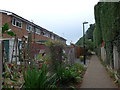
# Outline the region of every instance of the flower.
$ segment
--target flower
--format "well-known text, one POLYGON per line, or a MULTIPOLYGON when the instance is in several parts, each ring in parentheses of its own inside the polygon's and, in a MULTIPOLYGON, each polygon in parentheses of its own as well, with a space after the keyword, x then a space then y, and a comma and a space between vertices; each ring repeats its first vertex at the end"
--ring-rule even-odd
POLYGON ((45 61, 44 64, 49 64, 49 62, 45 61))
POLYGON ((42 64, 39 64, 40 68, 42 68, 42 64))

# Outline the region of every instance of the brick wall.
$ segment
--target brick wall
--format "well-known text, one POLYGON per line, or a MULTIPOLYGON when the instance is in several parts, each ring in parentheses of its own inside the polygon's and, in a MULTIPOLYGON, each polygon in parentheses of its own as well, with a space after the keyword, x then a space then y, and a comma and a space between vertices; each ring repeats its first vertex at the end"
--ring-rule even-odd
MULTIPOLYGON (((20 40, 24 34, 25 35, 28 36, 28 30, 27 32, 26 27, 27 23, 23 21, 22 22, 22 28, 19 28, 12 25, 12 16, 8 16, 7 14, 2 14, 2 24, 7 23, 9 24, 10 29, 12 29, 12 30, 20 40)), ((36 41, 41 40, 49 40, 51 39, 42 35, 39 35, 33 32, 32 34, 32 38, 34 41, 34 37, 36 41)), ((8 35, 6 34, 3 34, 3 37, 6 38, 12 38, 8 35)), ((1 17, 1 16, 0 15, 0 17, 1 17)))
POLYGON ((34 59, 34 56, 39 54, 40 52, 41 54, 45 52, 46 54, 46 50, 47 46, 44 44, 42 44, 32 43, 31 48, 32 46, 32 56, 34 59))
MULTIPOLYGON (((2 60, 2 55, 3 57, 2 52, 2 41, 0 39, 0 89, 2 89, 2 65, 3 67, 2 60)), ((2 27, 2 13, 0 13, 0 27, 2 27)), ((1 36, 2 36, 1 32, 0 35, 1 36)))
POLYGON ((2 27, 2 13, 0 13, 0 27, 2 27))

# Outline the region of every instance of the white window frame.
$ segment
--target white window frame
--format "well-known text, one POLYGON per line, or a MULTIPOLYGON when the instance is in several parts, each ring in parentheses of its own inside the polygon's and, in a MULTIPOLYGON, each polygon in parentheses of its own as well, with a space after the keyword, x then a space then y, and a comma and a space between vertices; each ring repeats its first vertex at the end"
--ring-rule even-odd
POLYGON ((40 33, 44 36, 45 36, 45 32, 43 31, 40 33))
POLYGON ((49 35, 50 37, 49 32, 44 32, 43 30, 44 35, 42 36, 49 37, 49 35))
POLYGON ((28 31, 32 31, 33 33, 33 26, 28 24, 26 24, 26 30, 28 31), (31 28, 31 29, 30 30, 30 28, 31 28))
POLYGON ((54 35, 53 35, 51 37, 54 41, 54 35))
POLYGON ((40 35, 41 34, 41 30, 37 28, 35 28, 35 33, 40 35), (38 33, 38 31, 39 31, 39 32, 38 33))
POLYGON ((12 18, 12 25, 19 28, 22 28, 22 21, 19 20, 15 18, 12 18), (17 24, 17 23, 21 25, 20 26, 18 25, 17 24), (15 19, 15 23, 14 21, 15 19))
POLYGON ((46 37, 50 37, 50 33, 48 31, 45 35, 46 37))

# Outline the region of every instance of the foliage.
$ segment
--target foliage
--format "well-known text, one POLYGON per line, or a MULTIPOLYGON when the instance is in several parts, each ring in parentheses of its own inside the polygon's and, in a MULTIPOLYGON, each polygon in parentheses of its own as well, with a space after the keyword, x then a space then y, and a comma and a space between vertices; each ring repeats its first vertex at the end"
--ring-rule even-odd
POLYGON ((8 23, 5 23, 2 28, 2 33, 5 33, 8 29, 9 31, 9 27, 8 23))
POLYGON ((51 66, 53 69, 53 71, 56 71, 58 66, 61 65, 62 65, 63 62, 62 62, 65 56, 66 59, 66 57, 63 52, 64 46, 66 46, 62 43, 58 41, 49 41, 45 44, 47 45, 49 49, 49 53, 50 59, 49 60, 52 64, 51 65, 53 66, 51 66))
MULTIPOLYGON (((94 46, 93 41, 93 33, 95 26, 95 24, 90 24, 90 26, 86 32, 85 37, 84 35, 85 39, 85 45, 87 49, 93 50, 94 46)), ((82 47, 83 47, 83 37, 82 37, 77 41, 76 45, 78 45, 82 47)))
POLYGON ((5 33, 11 36, 16 36, 16 34, 15 34, 11 31, 9 31, 9 27, 8 23, 5 23, 2 28, 2 33, 5 33))
POLYGON ((81 37, 76 43, 76 45, 78 45, 82 47, 83 47, 83 37, 81 37))
MULTIPOLYGON (((111 2, 107 3, 109 2, 102 3, 104 2, 99 2, 95 7, 95 20, 96 24, 94 32, 94 41, 97 48, 102 45, 100 45, 103 41, 105 44, 105 46, 107 58, 107 64, 111 65, 112 67, 113 65, 113 43, 115 39, 117 43, 118 42, 120 41, 116 39, 120 33, 119 28, 120 30, 120 20, 119 22, 120 16, 120 10, 119 12, 120 6, 120 2, 115 3, 117 2, 112 3, 114 2, 111 2)), ((117 46, 115 42, 114 45, 116 45, 118 48, 118 44, 117 46)))
POLYGON ((45 55, 47 56, 43 56, 40 54, 38 54, 35 59, 33 66, 28 66, 27 70, 24 72, 24 78, 25 82, 24 87, 27 88, 56 88, 55 84, 57 79, 56 80, 56 75, 54 74, 50 74, 50 72, 48 70, 49 67, 48 67, 50 63, 49 62, 49 58, 50 60, 49 56, 45 55), (41 61, 43 62, 38 62, 41 61))
POLYGON ((76 69, 76 71, 80 71, 78 70, 82 71, 86 71, 86 69, 82 64, 76 63, 76 65, 75 63, 73 67, 77 68, 76 69))
POLYGON ((21 69, 23 71, 22 65, 21 67, 20 65, 19 68, 17 65, 13 64, 6 64, 6 62, 4 66, 5 70, 2 74, 4 79, 3 78, 4 83, 5 84, 1 86, 4 88, 14 88, 12 87, 16 88, 20 87, 23 83, 24 82, 22 72, 21 74, 21 69))
POLYGON ((82 76, 83 73, 86 69, 83 65, 79 64, 74 64, 73 66, 69 66, 65 67, 61 66, 59 67, 56 73, 57 73, 57 77, 58 77, 60 83, 64 84, 70 82, 70 81, 75 82, 78 80, 76 79, 82 79, 83 74, 82 76))
POLYGON ((42 65, 41 69, 36 68, 35 66, 33 67, 28 67, 26 72, 24 73, 25 87, 26 88, 50 88, 55 85, 52 85, 55 83, 52 84, 47 82, 51 82, 48 80, 51 80, 50 77, 49 75, 48 77, 47 66, 46 64, 42 64, 42 65))
POLYGON ((95 24, 90 24, 90 26, 86 32, 86 39, 91 39, 92 42, 93 40, 93 33, 95 26, 95 24))
POLYGON ((72 74, 69 69, 69 66, 68 69, 65 69, 65 67, 61 66, 57 69, 57 73, 56 71, 57 75, 58 78, 60 83, 65 83, 72 79, 73 78, 72 74))
POLYGON ((86 40, 86 48, 92 51, 94 50, 94 43, 92 41, 86 40))
POLYGON ((102 42, 102 38, 101 31, 97 29, 97 25, 96 28, 94 30, 93 35, 94 47, 94 48, 98 48, 101 44, 102 42))

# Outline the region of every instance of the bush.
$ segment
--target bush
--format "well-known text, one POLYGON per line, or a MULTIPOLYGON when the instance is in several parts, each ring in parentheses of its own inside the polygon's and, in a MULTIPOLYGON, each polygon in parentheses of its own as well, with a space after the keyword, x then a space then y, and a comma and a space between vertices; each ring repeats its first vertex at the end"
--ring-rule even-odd
POLYGON ((69 81, 73 78, 72 74, 69 68, 70 67, 65 68, 61 66, 57 69, 57 72, 56 73, 60 83, 65 83, 69 81))
POLYGON ((30 66, 28 67, 26 72, 24 74, 25 85, 24 83, 25 88, 52 88, 52 86, 55 86, 54 83, 48 83, 51 81, 52 82, 50 77, 51 77, 53 76, 48 76, 47 67, 47 65, 46 64, 42 64, 41 69, 36 68, 35 66, 31 67, 30 66))
POLYGON ((74 64, 74 66, 77 70, 78 72, 78 70, 82 71, 86 71, 86 68, 81 64, 78 63, 74 64))
POLYGON ((57 70, 56 74, 57 74, 57 77, 58 77, 60 83, 64 84, 64 83, 68 83, 69 81, 76 82, 79 77, 80 80, 82 78, 82 75, 85 70, 87 69, 82 65, 81 64, 75 64, 72 66, 63 67, 61 66, 57 70), (64 83, 63 82, 64 82, 64 83))

